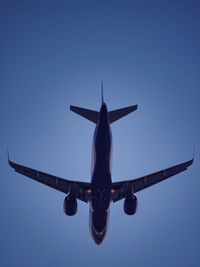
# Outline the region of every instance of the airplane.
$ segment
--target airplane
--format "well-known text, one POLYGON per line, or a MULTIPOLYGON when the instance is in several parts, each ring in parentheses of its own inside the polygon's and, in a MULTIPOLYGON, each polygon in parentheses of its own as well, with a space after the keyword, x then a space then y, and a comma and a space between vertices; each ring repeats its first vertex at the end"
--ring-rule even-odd
POLYGON ((91 234, 94 240, 97 245, 101 244, 106 234, 110 209, 110 204, 118 201, 124 199, 124 213, 128 215, 133 215, 136 213, 137 205, 137 200, 136 193, 168 178, 186 170, 193 162, 193 158, 190 160, 182 163, 159 171, 136 179, 128 180, 117 182, 112 182, 111 172, 112 156, 112 141, 111 124, 134 111, 137 110, 137 105, 127 107, 115 110, 108 111, 103 95, 103 82, 101 85, 101 105, 100 112, 70 105, 70 110, 87 119, 96 125, 93 138, 92 161, 92 171, 91 182, 85 182, 69 180, 39 171, 13 162, 8 158, 9 165, 17 172, 45 185, 67 194, 65 198, 63 206, 65 214, 69 216, 74 216, 77 212, 77 199, 86 203, 89 203, 89 225, 91 234))

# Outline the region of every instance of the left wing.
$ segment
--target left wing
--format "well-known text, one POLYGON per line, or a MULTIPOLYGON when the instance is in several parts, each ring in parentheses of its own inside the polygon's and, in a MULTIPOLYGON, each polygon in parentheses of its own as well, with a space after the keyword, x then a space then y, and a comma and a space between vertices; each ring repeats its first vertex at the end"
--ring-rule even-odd
POLYGON ((179 173, 184 171, 185 170, 193 163, 193 159, 188 161, 171 167, 151 174, 146 176, 141 177, 136 179, 112 183, 112 198, 113 202, 115 202, 123 198, 124 198, 130 194, 133 194, 151 186, 164 180, 179 173))
POLYGON ((17 172, 28 177, 45 185, 50 187, 67 194, 68 193, 73 193, 77 199, 81 200, 85 202, 88 202, 89 198, 91 185, 90 183, 74 181, 68 180, 55 176, 27 167, 17 164, 9 160, 9 165, 17 172))

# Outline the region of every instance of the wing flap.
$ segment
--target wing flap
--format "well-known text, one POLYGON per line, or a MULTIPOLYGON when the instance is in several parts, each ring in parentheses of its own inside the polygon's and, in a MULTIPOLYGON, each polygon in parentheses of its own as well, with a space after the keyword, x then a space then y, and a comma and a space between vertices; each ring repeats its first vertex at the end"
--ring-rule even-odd
POLYGON ((192 164, 193 160, 191 160, 174 166, 160 171, 154 173, 143 177, 139 178, 132 182, 132 188, 135 193, 144 189, 155 184, 173 176, 179 173, 184 171, 192 164))
POLYGON ((77 198, 85 202, 89 201, 88 200, 88 194, 87 192, 91 187, 90 183, 81 182, 68 180, 49 174, 21 165, 15 163, 9 160, 9 164, 16 172, 28 177, 34 180, 43 184, 66 194, 71 192, 74 193, 77 198))
POLYGON ((162 170, 136 179, 113 183, 112 186, 113 194, 112 198, 113 202, 114 202, 126 197, 128 194, 132 193, 136 193, 153 185, 173 176, 179 173, 184 171, 193 163, 193 159, 183 163, 173 166, 169 168, 165 169, 162 170))

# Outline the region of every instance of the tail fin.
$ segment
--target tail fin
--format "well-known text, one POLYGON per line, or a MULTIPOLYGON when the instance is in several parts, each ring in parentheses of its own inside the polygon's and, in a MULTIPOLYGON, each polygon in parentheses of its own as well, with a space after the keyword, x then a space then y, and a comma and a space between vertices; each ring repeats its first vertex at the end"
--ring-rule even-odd
POLYGON ((137 105, 133 105, 135 106, 131 106, 123 108, 116 110, 110 111, 109 114, 109 120, 110 124, 118 120, 132 112, 136 110, 137 110, 137 105))
POLYGON ((70 108, 70 110, 76 113, 85 118, 94 123, 97 123, 98 121, 99 116, 99 112, 83 108, 74 106, 71 105, 70 108))
POLYGON ((101 93, 102 105, 104 103, 104 99, 103 90, 103 81, 102 79, 101 86, 101 93))

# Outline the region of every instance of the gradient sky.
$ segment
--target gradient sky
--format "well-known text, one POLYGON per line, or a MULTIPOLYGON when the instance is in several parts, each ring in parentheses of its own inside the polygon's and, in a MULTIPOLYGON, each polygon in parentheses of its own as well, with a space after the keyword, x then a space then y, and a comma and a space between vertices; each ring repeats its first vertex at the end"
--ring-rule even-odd
POLYGON ((1 130, 0 137, 0 167, 1 171, 0 204, 1 218, 0 222, 1 250, 0 267, 30 266, 69 267, 86 266, 127 266, 145 267, 170 266, 193 267, 200 266, 199 250, 200 246, 200 164, 200 128, 199 124, 200 82, 200 1, 183 0, 137 1, 8 1, 1 0, 0 5, 0 88, 1 92, 0 105, 1 130), (88 205, 79 201, 77 215, 69 218, 63 212, 64 194, 39 184, 15 173, 8 167, 6 150, 9 146, 11 159, 19 163, 66 178, 90 182, 91 172, 91 148, 94 125, 69 111, 70 104, 98 110, 100 106, 100 82, 104 80, 105 99, 110 110, 138 103, 139 110, 112 125, 114 147, 113 152, 113 181, 131 179, 189 160, 192 156, 193 145, 195 145, 195 162, 189 170, 155 186, 138 193, 138 210, 136 216, 128 216, 123 213, 123 201, 111 205, 110 223, 106 239, 101 246, 96 246, 90 236, 88 224, 88 205))

